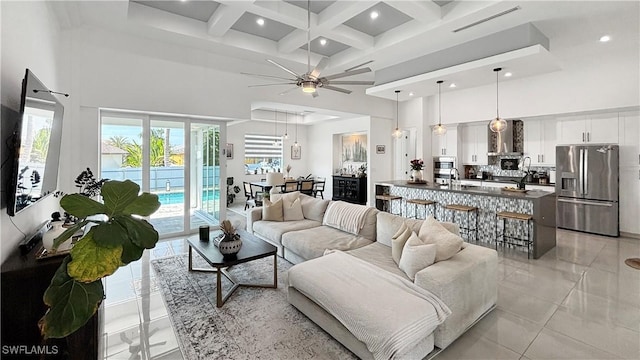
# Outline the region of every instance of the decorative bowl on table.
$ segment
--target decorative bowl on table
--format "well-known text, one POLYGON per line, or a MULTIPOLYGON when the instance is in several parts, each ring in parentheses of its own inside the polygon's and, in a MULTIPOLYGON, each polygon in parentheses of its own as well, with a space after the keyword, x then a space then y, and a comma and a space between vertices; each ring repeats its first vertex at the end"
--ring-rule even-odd
POLYGON ((242 246, 242 241, 239 235, 235 231, 229 220, 223 220, 220 227, 223 233, 213 241, 224 258, 231 258, 235 257, 240 250, 242 246))

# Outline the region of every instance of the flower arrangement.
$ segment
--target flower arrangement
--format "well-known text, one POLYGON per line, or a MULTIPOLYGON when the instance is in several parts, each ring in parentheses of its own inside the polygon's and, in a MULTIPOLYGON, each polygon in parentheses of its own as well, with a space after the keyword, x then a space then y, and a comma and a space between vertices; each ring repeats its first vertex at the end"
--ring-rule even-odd
POLYGON ((240 237, 236 232, 235 228, 233 226, 229 220, 223 220, 221 224, 220 223, 220 228, 225 236, 226 240, 235 240, 240 237))
POLYGON ((410 161, 410 165, 412 170, 422 170, 424 166, 424 161, 421 159, 414 159, 410 161))

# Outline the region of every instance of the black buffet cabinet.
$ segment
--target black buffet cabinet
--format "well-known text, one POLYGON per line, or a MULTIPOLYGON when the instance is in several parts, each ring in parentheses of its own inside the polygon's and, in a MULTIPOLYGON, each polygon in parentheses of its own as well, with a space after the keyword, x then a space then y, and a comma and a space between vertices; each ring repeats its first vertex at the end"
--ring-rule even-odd
POLYGON ((41 248, 41 241, 37 246, 25 255, 20 254, 17 248, 1 266, 1 327, 2 359, 97 359, 98 355, 99 314, 100 310, 84 326, 74 333, 63 339, 43 339, 38 328, 38 321, 45 313, 47 308, 43 301, 43 295, 64 257, 54 257, 49 259, 35 260, 35 252, 41 248))
POLYGON ((333 175, 333 196, 332 200, 337 201, 339 200, 351 203, 366 205, 367 200, 367 177, 356 177, 333 175))

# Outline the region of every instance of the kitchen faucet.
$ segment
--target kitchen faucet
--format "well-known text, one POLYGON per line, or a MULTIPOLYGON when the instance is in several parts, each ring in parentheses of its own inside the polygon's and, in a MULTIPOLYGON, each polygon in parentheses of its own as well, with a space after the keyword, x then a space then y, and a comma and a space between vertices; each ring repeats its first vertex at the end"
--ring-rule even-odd
POLYGON ((456 178, 459 179, 459 172, 457 168, 451 168, 450 173, 450 184, 451 182, 452 181, 456 179, 456 178), (457 177, 455 177, 452 175, 454 171, 457 175, 457 177))

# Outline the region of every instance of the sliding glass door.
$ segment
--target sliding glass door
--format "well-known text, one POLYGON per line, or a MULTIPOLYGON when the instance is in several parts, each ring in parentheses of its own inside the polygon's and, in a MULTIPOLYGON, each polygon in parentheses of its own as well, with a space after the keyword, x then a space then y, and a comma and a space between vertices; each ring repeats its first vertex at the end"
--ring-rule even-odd
POLYGON ((162 237, 191 233, 196 231, 200 225, 217 225, 223 217, 227 205, 219 200, 225 198, 220 192, 227 187, 221 183, 225 172, 221 163, 227 163, 220 155, 222 133, 226 127, 222 123, 210 122, 196 122, 186 118, 153 116, 155 115, 107 112, 101 114, 101 177, 116 180, 130 179, 140 185, 141 189, 158 195, 161 205, 160 209, 150 216, 149 220, 162 237))

